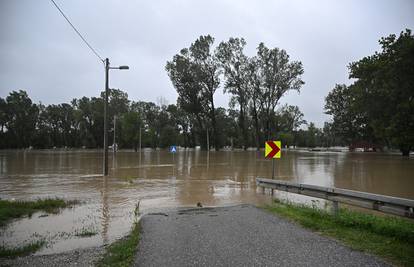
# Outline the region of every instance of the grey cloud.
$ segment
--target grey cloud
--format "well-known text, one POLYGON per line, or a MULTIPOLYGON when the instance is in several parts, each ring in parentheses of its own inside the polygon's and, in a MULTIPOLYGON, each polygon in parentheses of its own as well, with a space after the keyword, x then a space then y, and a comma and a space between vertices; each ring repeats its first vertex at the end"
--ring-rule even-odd
MULTIPOLYGON (((299 94, 291 91, 281 102, 299 106, 308 121, 315 121, 319 127, 329 118, 323 114, 324 98, 336 83, 349 83, 347 65, 351 62, 373 53, 379 49, 377 41, 380 37, 399 32, 406 28, 414 29, 414 2, 407 0, 391 1, 263 1, 106 1, 56 0, 74 23, 103 57, 109 57, 113 65, 129 64, 131 71, 112 71, 110 83, 112 88, 120 88, 128 93, 131 99, 137 100, 156 101, 157 96, 165 96, 170 103, 175 103, 176 94, 164 69, 165 63, 182 48, 186 47, 200 35, 209 34, 215 37, 217 43, 232 36, 245 38, 248 43, 246 53, 253 56, 259 42, 265 42, 267 46, 284 48, 293 59, 302 61, 305 69, 304 79, 306 83, 299 94)), ((4 97, 12 90, 25 89, 35 102, 52 103, 68 102, 73 98, 98 95, 104 84, 102 65, 80 40, 49 1, 11 0, 0 0, 0 96, 4 97)), ((229 96, 217 91, 216 102, 219 106, 227 106, 229 96)))

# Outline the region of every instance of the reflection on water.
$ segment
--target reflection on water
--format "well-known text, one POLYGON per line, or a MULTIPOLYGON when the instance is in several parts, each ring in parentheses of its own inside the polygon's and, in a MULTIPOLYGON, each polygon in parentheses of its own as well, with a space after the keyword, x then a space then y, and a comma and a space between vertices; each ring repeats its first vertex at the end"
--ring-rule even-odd
MULTIPOLYGON (((180 206, 195 206, 198 201, 208 206, 242 203, 260 204, 270 200, 269 195, 263 195, 260 190, 256 190, 255 177, 271 178, 271 161, 264 159, 263 152, 226 152, 180 151, 174 155, 164 151, 146 150, 140 153, 130 152, 118 152, 116 156, 110 155, 110 176, 102 178, 102 153, 98 151, 6 151, 0 152, 0 198, 31 199, 50 197, 58 197, 81 200, 84 204, 76 208, 64 210, 61 214, 38 217, 42 213, 12 223, 0 231, 1 242, 7 244, 19 244, 29 239, 35 234, 48 237, 50 246, 39 252, 43 254, 108 243, 128 232, 133 218, 133 211, 138 201, 143 212, 155 209, 162 209, 180 206), (97 235, 89 238, 80 238, 73 236, 74 232, 85 226, 95 228, 99 230, 97 235)), ((405 159, 397 155, 357 153, 335 153, 284 151, 282 159, 276 161, 276 179, 286 180, 317 185, 338 187, 414 199, 414 159, 405 159)))

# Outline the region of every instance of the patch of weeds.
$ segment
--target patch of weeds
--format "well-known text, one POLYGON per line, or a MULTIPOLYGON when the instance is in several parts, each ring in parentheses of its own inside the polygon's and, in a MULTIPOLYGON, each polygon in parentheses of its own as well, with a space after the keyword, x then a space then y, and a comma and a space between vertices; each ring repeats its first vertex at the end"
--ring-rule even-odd
POLYGON ((131 232, 125 237, 113 243, 107 247, 106 252, 103 258, 98 262, 97 266, 131 266, 134 259, 136 250, 140 237, 140 222, 134 222, 131 232))
POLYGON ((74 235, 78 237, 89 237, 97 235, 98 232, 94 229, 87 228, 83 228, 79 230, 77 230, 75 231, 74 235))
POLYGON ((42 239, 43 240, 38 240, 22 246, 9 248, 3 245, 0 245, 0 258, 14 258, 20 256, 28 255, 35 252, 41 248, 47 243, 46 241, 42 239))
POLYGON ((20 201, 0 200, 0 226, 4 226, 8 221, 15 218, 19 218, 26 215, 30 217, 34 213, 39 211, 43 211, 49 213, 57 213, 60 209, 70 207, 80 202, 76 201, 66 201, 62 199, 56 198, 48 198, 46 199, 40 199, 33 201, 20 201))
POLYGON ((406 219, 388 216, 382 217, 342 208, 336 216, 324 210, 318 209, 303 205, 297 205, 290 203, 284 203, 276 200, 273 204, 262 207, 268 211, 274 213, 298 223, 303 226, 324 235, 332 237, 339 240, 354 249, 375 254, 388 260, 398 265, 407 266, 414 266, 414 222, 406 219))

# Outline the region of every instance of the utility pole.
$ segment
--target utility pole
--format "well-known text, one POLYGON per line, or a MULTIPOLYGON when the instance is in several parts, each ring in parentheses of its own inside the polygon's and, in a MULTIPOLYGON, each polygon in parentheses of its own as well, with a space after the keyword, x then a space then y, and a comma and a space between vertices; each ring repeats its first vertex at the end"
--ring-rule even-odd
POLYGON ((108 175, 108 130, 107 132, 108 124, 107 126, 108 122, 107 115, 108 117, 108 104, 109 84, 109 60, 107 57, 105 60, 105 94, 104 115, 104 162, 103 175, 106 176, 108 175))
POLYGON ((142 155, 141 150, 141 125, 140 123, 139 134, 139 166, 141 166, 141 161, 142 163, 141 158, 142 157, 141 153, 142 155))
POLYGON ((207 151, 209 151, 209 138, 208 127, 207 130, 207 151))
POLYGON ((141 144, 142 146, 141 139, 141 127, 140 125, 139 132, 139 151, 141 154, 141 144))
POLYGON ((116 142, 116 121, 117 117, 118 116, 114 115, 114 129, 113 144, 113 153, 115 154, 117 149, 116 142))
POLYGON ((108 175, 108 106, 109 84, 109 70, 111 69, 128 70, 129 68, 128 66, 110 67, 109 59, 107 57, 104 62, 105 66, 105 99, 104 108, 104 153, 103 158, 104 156, 103 163, 104 167, 103 168, 103 175, 106 176, 108 175))

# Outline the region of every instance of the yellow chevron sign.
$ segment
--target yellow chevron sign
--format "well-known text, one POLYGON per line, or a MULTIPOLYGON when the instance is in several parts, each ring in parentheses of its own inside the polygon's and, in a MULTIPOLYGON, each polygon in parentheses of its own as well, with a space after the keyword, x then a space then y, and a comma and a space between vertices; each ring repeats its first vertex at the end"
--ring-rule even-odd
POLYGON ((281 141, 266 141, 265 144, 265 157, 268 158, 281 158, 281 141))

